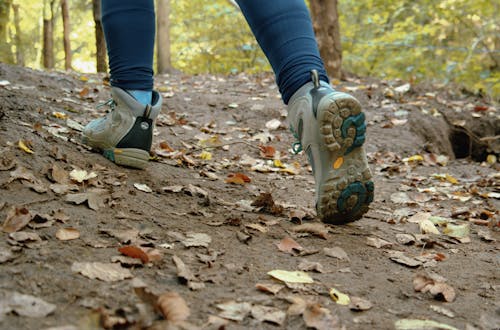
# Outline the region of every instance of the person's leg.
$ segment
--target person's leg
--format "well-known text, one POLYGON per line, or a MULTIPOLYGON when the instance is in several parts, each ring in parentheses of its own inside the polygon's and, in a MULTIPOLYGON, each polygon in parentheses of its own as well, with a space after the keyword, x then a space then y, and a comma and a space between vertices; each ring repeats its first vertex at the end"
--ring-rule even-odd
POLYGON ((102 20, 108 53, 111 85, 132 92, 136 98, 146 104, 150 103, 153 86, 153 58, 155 34, 155 16, 153 0, 102 0, 102 20))
POLYGON ((309 13, 303 0, 237 0, 256 38, 272 66, 283 100, 288 106, 288 119, 291 129, 298 141, 294 146, 294 151, 298 152, 303 149, 308 157, 316 183, 316 208, 319 216, 323 221, 333 223, 342 223, 358 219, 368 210, 368 206, 373 200, 374 187, 363 146, 366 131, 365 118, 358 101, 350 95, 333 90, 329 84, 327 75, 319 54, 309 13))
POLYGON ((322 81, 329 82, 317 45, 309 12, 303 0, 237 0, 239 5, 251 29, 269 61, 276 75, 276 81, 285 104, 287 104, 293 93, 310 80, 310 70, 317 70, 322 81))
POLYGON ((108 102, 112 111, 103 117, 90 122, 83 130, 83 141, 90 146, 101 151, 105 157, 118 164, 136 168, 144 168, 149 160, 149 153, 152 142, 154 122, 161 109, 161 95, 153 90, 153 54, 155 35, 155 17, 153 0, 102 0, 102 19, 108 52, 112 100, 108 102))

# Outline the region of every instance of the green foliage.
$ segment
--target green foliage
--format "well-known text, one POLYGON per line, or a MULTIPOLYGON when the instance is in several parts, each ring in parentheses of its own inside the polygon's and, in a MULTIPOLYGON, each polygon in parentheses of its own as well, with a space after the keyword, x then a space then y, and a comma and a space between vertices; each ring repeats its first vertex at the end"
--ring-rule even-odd
POLYGON ((500 29, 498 18, 500 3, 488 0, 450 0, 384 1, 380 0, 348 1, 340 0, 341 22, 341 33, 343 37, 343 64, 345 69, 361 75, 394 78, 401 78, 411 81, 432 81, 440 83, 454 82, 465 85, 468 89, 493 95, 496 99, 500 97, 500 29))
MULTIPOLYGON (((410 81, 430 81, 438 83, 458 83, 475 92, 482 92, 500 99, 500 29, 497 16, 500 11, 500 2, 488 0, 423 0, 409 1, 363 0, 359 1, 339 0, 343 45, 343 69, 360 75, 387 78, 400 78, 410 81)), ((172 60, 174 67, 188 73, 217 73, 270 71, 270 67, 240 12, 226 0, 203 0, 171 1, 171 42, 172 60)), ((42 32, 41 16, 43 11, 43 0, 13 0, 20 5, 21 27, 21 45, 14 45, 15 32, 12 13, 8 25, 0 24, 7 29, 7 40, 1 46, 10 46, 10 54, 14 54, 17 46, 23 52, 27 66, 38 68, 41 62, 42 32)), ((95 70, 95 57, 94 25, 90 0, 69 0, 72 32, 73 65, 77 70, 88 71, 95 70)), ((63 69, 64 63, 60 10, 57 6, 55 26, 55 44, 56 68, 63 69)), ((8 58, 2 57, 0 61, 6 62, 8 58)))
POLYGON ((211 73, 248 72, 258 72, 271 69, 261 50, 247 25, 241 12, 227 1, 190 0, 192 1, 171 1, 172 9, 171 21, 172 59, 173 65, 183 71, 191 73, 207 72, 211 73))

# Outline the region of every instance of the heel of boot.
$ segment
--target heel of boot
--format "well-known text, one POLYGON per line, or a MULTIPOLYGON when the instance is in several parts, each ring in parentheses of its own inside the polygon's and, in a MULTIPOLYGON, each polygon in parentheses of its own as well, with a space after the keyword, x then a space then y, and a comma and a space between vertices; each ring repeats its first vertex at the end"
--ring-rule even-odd
POLYGON ((361 106, 357 100, 348 94, 336 92, 325 100, 326 102, 321 105, 318 117, 319 121, 320 130, 326 146, 331 152, 336 152, 340 151, 342 154, 347 155, 356 148, 362 146, 365 141, 366 124, 365 123, 365 115, 361 110, 361 106))
POLYGON ((134 148, 114 148, 103 151, 104 156, 118 165, 130 167, 132 168, 143 169, 146 167, 149 160, 149 153, 145 150, 134 148))

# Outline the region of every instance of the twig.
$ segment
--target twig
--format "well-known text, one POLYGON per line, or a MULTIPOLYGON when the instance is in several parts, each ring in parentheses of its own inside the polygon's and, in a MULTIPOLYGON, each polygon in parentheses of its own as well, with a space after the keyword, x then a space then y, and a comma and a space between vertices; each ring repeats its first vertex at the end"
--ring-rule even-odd
POLYGON ((186 151, 185 155, 188 155, 193 153, 199 151, 206 149, 215 148, 223 148, 221 147, 237 144, 242 143, 247 145, 255 149, 260 150, 259 146, 257 146, 247 141, 241 140, 237 141, 235 141, 222 144, 214 146, 208 146, 200 147, 190 150, 186 151))

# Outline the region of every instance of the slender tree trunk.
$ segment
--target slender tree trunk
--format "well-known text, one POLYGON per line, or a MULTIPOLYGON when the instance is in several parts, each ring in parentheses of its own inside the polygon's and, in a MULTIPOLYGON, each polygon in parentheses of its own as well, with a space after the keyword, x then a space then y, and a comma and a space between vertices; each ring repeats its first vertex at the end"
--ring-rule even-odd
POLYGON ((53 15, 54 9, 54 0, 44 0, 43 27, 43 51, 42 49, 43 57, 43 67, 49 69, 54 68, 54 39, 53 35, 54 19, 53 15))
POLYGON ((70 37, 70 21, 69 10, 67 0, 61 0, 60 5, 61 3, 61 10, 63 25, 63 40, 65 56, 65 70, 72 70, 72 57, 70 37))
POLYGON ((321 56, 323 60, 329 76, 340 79, 342 75, 341 71, 342 57, 342 52, 340 36, 339 19, 337 6, 338 2, 337 0, 310 0, 310 5, 314 28, 320 51, 321 56))
POLYGON ((106 47, 101 17, 101 0, 92 0, 93 8, 93 13, 95 25, 96 54, 96 66, 97 72, 107 72, 106 47))
POLYGON ((19 8, 19 4, 13 4, 12 6, 14 14, 14 24, 16 33, 15 36, 15 42, 16 50, 15 54, 16 58, 16 64, 21 66, 25 66, 24 55, 22 48, 21 34, 20 23, 19 8))
POLYGON ((0 62, 3 62, 13 64, 14 60, 12 55, 11 46, 7 38, 8 34, 8 30, 7 26, 9 21, 9 16, 10 8, 12 4, 12 0, 4 0, 0 2, 0 62))
POLYGON ((157 73, 166 73, 171 72, 172 68, 171 60, 170 41, 170 0, 156 0, 157 30, 157 73))

